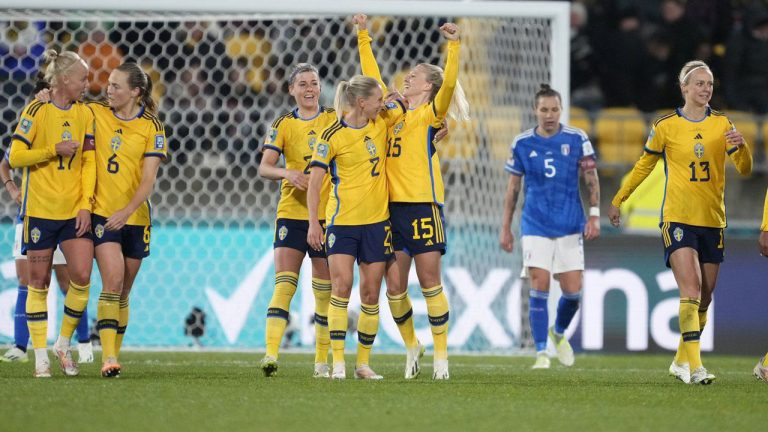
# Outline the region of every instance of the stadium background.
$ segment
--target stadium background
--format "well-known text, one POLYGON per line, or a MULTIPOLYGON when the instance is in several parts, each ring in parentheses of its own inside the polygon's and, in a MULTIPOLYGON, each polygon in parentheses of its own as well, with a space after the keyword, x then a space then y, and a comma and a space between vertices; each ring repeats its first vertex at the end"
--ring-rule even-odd
MULTIPOLYGON (((97 97, 104 91, 106 72, 124 60, 138 60, 153 77, 173 156, 171 164, 163 167, 153 199, 155 214, 151 256, 144 264, 132 296, 132 318, 125 346, 175 348, 199 344, 207 348, 259 349, 263 346, 264 316, 272 285, 271 240, 278 184, 258 178, 256 154, 266 127, 278 113, 291 106, 285 81, 287 69, 298 60, 317 63, 324 81, 324 100, 330 104, 335 78, 351 76, 358 70, 354 36, 346 15, 325 17, 290 14, 179 13, 24 11, 12 10, 0 24, 0 45, 3 106, 0 132, 6 149, 19 111, 28 100, 43 49, 49 45, 79 50, 94 70, 89 97, 97 97), (196 307, 205 314, 205 334, 197 341, 185 334, 186 319, 196 307)), ((565 90, 574 81, 557 82, 564 69, 555 65, 569 50, 556 43, 569 16, 459 19, 464 35, 461 78, 474 109, 472 122, 451 125, 451 138, 440 147, 446 181, 449 249, 445 262, 445 283, 452 309, 450 348, 465 351, 517 352, 527 347, 527 292, 518 277, 519 254, 505 255, 497 249, 497 232, 506 177, 501 169, 511 137, 533 124, 529 99, 541 81, 565 90)), ((587 246, 586 291, 578 325, 571 329, 577 350, 639 351, 669 349, 676 345, 676 313, 674 285, 661 259, 661 245, 656 236, 620 236, 605 224, 603 238, 587 246)), ((756 112, 738 112, 737 126, 746 133, 756 152, 756 174, 748 180, 729 179, 727 199, 732 229, 728 230, 727 260, 722 269, 714 316, 704 340, 704 349, 735 353, 748 352, 757 342, 749 331, 767 324, 756 300, 765 295, 766 267, 756 252, 756 236, 765 188, 764 144, 768 122, 756 112)), ((603 209, 641 148, 652 111, 642 112, 633 107, 586 107, 569 106, 573 123, 591 133, 601 158, 603 209)), ((409 65, 403 56, 441 64, 440 42, 434 28, 448 17, 388 16, 372 20, 377 55, 385 76, 396 80, 409 65)), ((292 346, 311 347, 312 301, 306 271, 292 309, 292 346)), ((12 260, 0 265, 0 343, 10 342, 15 285, 12 260)), ((4 193, 0 246, 10 258, 15 207, 4 193)), ((381 349, 396 349, 400 340, 382 301, 382 330, 377 341, 381 349)), ((424 305, 415 282, 411 287, 421 340, 430 340, 424 305)), ((51 297, 51 321, 58 323, 61 298, 51 297)), ((94 271, 94 293, 100 289, 99 276, 94 271)), ((566 62, 565 73, 575 69, 566 62)), ((95 312, 95 295, 89 310, 95 312)))

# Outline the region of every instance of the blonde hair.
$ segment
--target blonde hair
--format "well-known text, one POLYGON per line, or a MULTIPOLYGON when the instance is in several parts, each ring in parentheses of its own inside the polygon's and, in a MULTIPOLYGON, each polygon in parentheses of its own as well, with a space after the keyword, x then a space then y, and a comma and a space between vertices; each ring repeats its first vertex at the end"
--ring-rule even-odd
MULTIPOLYGON (((451 100, 448 115, 451 118, 455 120, 469 120, 469 103, 461 85, 457 79, 451 100)), ((430 94, 429 100, 433 101, 442 86, 444 79, 444 72, 442 68, 428 63, 421 63, 416 66, 421 67, 426 71, 426 81, 432 84, 432 90, 430 94)))
POLYGON ((75 64, 80 63, 86 66, 85 62, 77 53, 70 51, 66 51, 59 53, 53 49, 49 49, 44 52, 43 57, 44 61, 46 64, 44 76, 44 81, 48 83, 53 87, 57 86, 58 81, 61 76, 66 75, 75 64))
POLYGON ((334 107, 339 121, 342 117, 344 112, 348 112, 354 105, 358 98, 366 98, 371 96, 376 88, 380 88, 379 82, 373 78, 360 75, 355 75, 348 81, 340 81, 337 87, 334 103, 334 107))
POLYGON ((687 84, 691 74, 696 70, 701 69, 705 69, 712 74, 710 67, 703 61, 699 60, 694 60, 686 63, 682 68, 679 74, 678 80, 680 85, 685 85, 687 84))

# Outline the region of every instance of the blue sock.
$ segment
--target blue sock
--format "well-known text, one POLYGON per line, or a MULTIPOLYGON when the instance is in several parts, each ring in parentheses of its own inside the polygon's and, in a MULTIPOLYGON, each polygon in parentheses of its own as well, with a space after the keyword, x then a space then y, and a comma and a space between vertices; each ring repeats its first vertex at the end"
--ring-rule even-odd
POLYGON ((547 306, 549 293, 531 289, 529 293, 529 316, 533 339, 535 343, 536 351, 538 352, 546 350, 548 334, 548 308, 547 306))
POLYGON ((580 303, 581 293, 571 294, 563 293, 559 301, 557 311, 557 315, 555 323, 555 334, 563 335, 579 308, 580 303))
POLYGON ((29 330, 27 325, 26 310, 26 303, 28 291, 27 286, 19 285, 18 290, 14 314, 14 339, 16 347, 26 352, 29 340, 29 330))
POLYGON ((83 311, 82 316, 76 329, 79 344, 80 343, 86 343, 90 342, 90 338, 89 323, 88 318, 87 307, 83 311))

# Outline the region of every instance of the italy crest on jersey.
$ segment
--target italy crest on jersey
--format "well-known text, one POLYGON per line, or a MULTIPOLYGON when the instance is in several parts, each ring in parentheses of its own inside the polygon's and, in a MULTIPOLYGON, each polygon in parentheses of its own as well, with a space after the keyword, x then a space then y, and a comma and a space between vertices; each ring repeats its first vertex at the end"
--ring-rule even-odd
POLYGON ((570 152, 570 145, 568 144, 561 144, 561 154, 564 156, 568 156, 570 152))
POLYGON ((329 248, 332 248, 335 243, 335 234, 331 233, 328 237, 327 239, 327 243, 329 248))
POLYGON ((393 131, 395 136, 396 135, 399 134, 399 133, 402 129, 404 125, 404 122, 400 122, 396 124, 393 131))
POLYGON ((112 151, 116 153, 118 151, 122 144, 122 140, 120 136, 119 135, 115 135, 110 142, 111 147, 112 151))
POLYGON ((30 235, 33 242, 33 243, 37 243, 40 240, 41 232, 38 228, 35 227, 30 231, 30 235))
POLYGON ((697 158, 700 159, 704 156, 704 146, 700 143, 696 143, 694 146, 694 153, 697 158))
POLYGON ((101 224, 97 224, 95 228, 94 227, 94 232, 97 238, 102 238, 104 234, 105 230, 104 226, 101 224))
POLYGON ((279 230, 278 232, 278 236, 281 241, 285 239, 287 235, 288 231, 287 227, 283 225, 279 230))
POLYGON ((375 157, 377 153, 376 147, 375 143, 369 138, 367 136, 365 140, 366 148, 367 150, 372 157, 375 157))
POLYGON ((673 235, 676 241, 680 242, 682 240, 683 236, 683 231, 680 227, 676 227, 674 231, 673 230, 673 235))

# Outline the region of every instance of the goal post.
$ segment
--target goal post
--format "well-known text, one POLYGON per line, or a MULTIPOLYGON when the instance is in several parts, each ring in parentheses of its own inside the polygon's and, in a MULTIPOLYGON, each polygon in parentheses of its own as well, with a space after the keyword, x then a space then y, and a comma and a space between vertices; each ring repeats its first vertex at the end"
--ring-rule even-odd
MULTIPOLYGON (((265 315, 273 284, 272 244, 279 183, 259 178, 256 155, 271 121, 294 105, 285 83, 292 64, 310 61, 320 69, 323 105, 331 105, 336 82, 360 72, 351 15, 362 12, 368 14, 374 49, 385 81, 397 83, 408 68, 420 62, 444 65, 443 41, 437 29, 440 22, 455 20, 462 29, 460 80, 470 104, 471 121, 449 123, 450 135, 438 145, 446 191, 445 211, 448 251, 443 260, 443 282, 451 304, 450 348, 463 351, 516 352, 527 335, 526 295, 518 278, 521 256, 502 252, 497 242, 508 175, 502 170, 512 137, 534 124, 532 101, 540 83, 549 83, 562 94, 566 120, 569 92, 569 2, 297 1, 172 2, 167 0, 122 2, 83 0, 69 6, 50 1, 7 1, 0 8, 0 56, 14 56, 15 62, 0 63, 0 96, 9 103, 0 107, 2 148, 7 149, 19 112, 29 99, 44 47, 81 51, 92 71, 88 99, 100 98, 105 90, 105 74, 122 61, 137 61, 153 79, 161 118, 165 123, 173 162, 161 168, 152 199, 154 216, 150 257, 145 260, 131 296, 131 319, 125 345, 176 348, 199 342, 205 347, 256 349, 264 347, 265 315)), ((10 253, 13 237, 12 219, 18 208, 6 197, 1 203, 0 248, 6 251, 0 297, 0 344, 11 340, 10 322, 15 283, 10 253)), ((312 348, 314 333, 310 321, 314 313, 310 268, 305 264, 291 309, 290 346, 312 348)), ((399 350, 401 342, 383 295, 378 350, 399 350)), ((419 339, 431 343, 425 305, 414 273, 409 284, 419 339)), ((94 266, 93 292, 100 291, 100 277, 94 266)), ((349 309, 354 316, 359 304, 354 293, 349 309)), ((93 295, 89 308, 95 316, 97 296, 93 295)))

